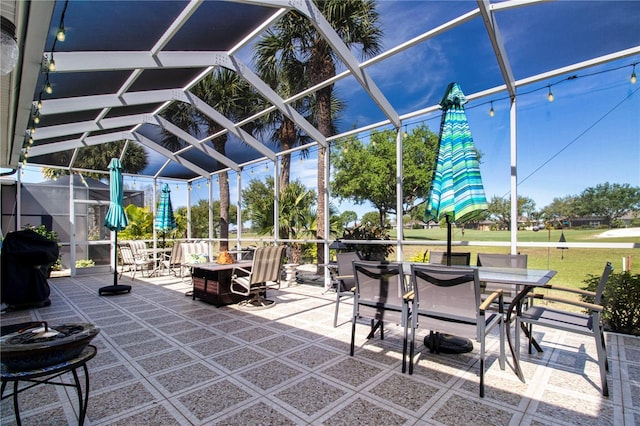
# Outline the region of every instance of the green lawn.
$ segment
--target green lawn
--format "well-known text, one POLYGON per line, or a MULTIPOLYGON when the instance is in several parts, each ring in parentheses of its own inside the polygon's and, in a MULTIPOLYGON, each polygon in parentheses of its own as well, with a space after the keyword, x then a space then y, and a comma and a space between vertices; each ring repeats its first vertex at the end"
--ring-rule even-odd
MULTIPOLYGON (((582 282, 588 274, 597 275, 601 274, 606 261, 611 261, 616 271, 622 271, 622 257, 632 256, 632 269, 636 271, 640 270, 640 249, 596 249, 574 248, 565 249, 551 248, 539 248, 521 247, 518 252, 528 255, 528 267, 538 269, 552 269, 558 272, 552 283, 576 287, 583 287, 582 282)), ((465 230, 463 237, 460 229, 454 229, 452 239, 456 241, 471 241, 506 242, 510 241, 510 231, 487 231, 465 230)), ((605 230, 574 230, 568 229, 563 231, 567 242, 618 242, 637 243, 638 237, 612 238, 600 238, 596 236, 605 230)), ((404 230, 405 240, 436 241, 446 241, 446 229, 438 229, 424 230, 404 230)), ((562 231, 558 230, 545 231, 536 232, 530 231, 521 231, 518 235, 519 241, 534 242, 558 242, 562 231)), ((496 253, 509 253, 509 247, 475 246, 454 246, 452 251, 471 252, 471 263, 475 264, 477 252, 496 253)), ((426 244, 418 246, 405 246, 404 251, 404 259, 408 260, 415 255, 422 255, 426 249, 439 251, 446 250, 445 246, 439 246, 426 244)), ((395 238, 395 231, 392 231, 392 238, 395 238)))

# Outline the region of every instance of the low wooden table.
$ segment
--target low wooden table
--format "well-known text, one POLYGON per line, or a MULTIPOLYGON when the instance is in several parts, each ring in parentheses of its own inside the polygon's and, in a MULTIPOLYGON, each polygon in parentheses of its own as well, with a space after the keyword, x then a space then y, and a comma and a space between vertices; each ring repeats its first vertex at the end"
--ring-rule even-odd
POLYGON ((217 307, 237 303, 250 297, 232 293, 230 289, 231 281, 231 272, 234 267, 251 268, 253 261, 240 261, 232 264, 219 264, 214 262, 208 263, 190 264, 186 264, 191 270, 193 288, 192 297, 194 301, 197 298, 206 302, 216 305, 217 307))

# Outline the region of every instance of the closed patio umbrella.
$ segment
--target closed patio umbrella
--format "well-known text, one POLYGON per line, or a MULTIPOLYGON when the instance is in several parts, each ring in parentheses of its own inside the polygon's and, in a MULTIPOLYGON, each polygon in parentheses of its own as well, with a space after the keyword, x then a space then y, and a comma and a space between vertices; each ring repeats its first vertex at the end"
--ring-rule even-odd
POLYGON ((166 232, 170 231, 176 228, 177 226, 172 207, 170 192, 171 192, 168 184, 164 184, 162 190, 157 212, 154 222, 154 227, 163 233, 163 242, 162 246, 164 249, 166 232))
POLYGON ((112 286, 107 286, 99 288, 99 295, 105 294, 115 294, 125 292, 130 292, 131 286, 129 285, 117 284, 117 232, 127 227, 129 222, 123 207, 123 189, 122 166, 118 158, 112 158, 109 165, 110 175, 110 202, 109 209, 105 217, 104 226, 115 232, 115 240, 113 249, 114 257, 114 280, 112 286))
POLYGON ((481 178, 477 153, 463 106, 467 101, 465 96, 460 87, 457 83, 450 83, 440 104, 445 113, 442 114, 437 161, 431 188, 425 213, 425 223, 431 220, 439 221, 445 216, 447 225, 447 264, 451 263, 451 223, 456 222, 465 222, 475 218, 488 207, 481 178))

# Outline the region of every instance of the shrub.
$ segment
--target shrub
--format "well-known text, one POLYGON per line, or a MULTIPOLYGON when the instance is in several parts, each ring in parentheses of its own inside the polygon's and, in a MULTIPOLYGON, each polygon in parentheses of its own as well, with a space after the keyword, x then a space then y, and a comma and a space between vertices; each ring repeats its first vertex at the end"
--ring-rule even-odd
MULTIPOLYGON (((346 228, 343 232, 342 240, 391 240, 387 229, 379 226, 372 225, 367 223, 358 225, 352 228, 346 228)), ((346 242, 350 251, 359 251, 366 260, 385 260, 388 255, 394 252, 393 244, 354 244, 346 242)))
MULTIPOLYGON (((640 274, 633 274, 629 271, 618 273, 613 273, 610 275, 603 294, 603 319, 606 330, 625 334, 640 335, 640 274)), ((590 275, 584 281, 587 285, 584 289, 591 291, 595 291, 601 277, 590 275)), ((582 296, 583 301, 592 302, 589 298, 582 296)))
POLYGON ((75 268, 80 268, 91 267, 95 266, 95 262, 91 259, 84 259, 80 260, 77 260, 75 266, 77 267, 75 268))

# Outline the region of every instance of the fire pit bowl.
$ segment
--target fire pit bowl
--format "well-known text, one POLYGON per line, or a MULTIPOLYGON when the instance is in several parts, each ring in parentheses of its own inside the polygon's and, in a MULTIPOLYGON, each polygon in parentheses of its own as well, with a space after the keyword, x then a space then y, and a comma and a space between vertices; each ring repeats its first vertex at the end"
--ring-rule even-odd
POLYGON ((21 371, 34 370, 61 363, 77 357, 98 333, 101 330, 92 324, 86 323, 56 325, 49 327, 46 322, 31 322, 2 327, 0 342, 0 360, 8 370, 21 371))

